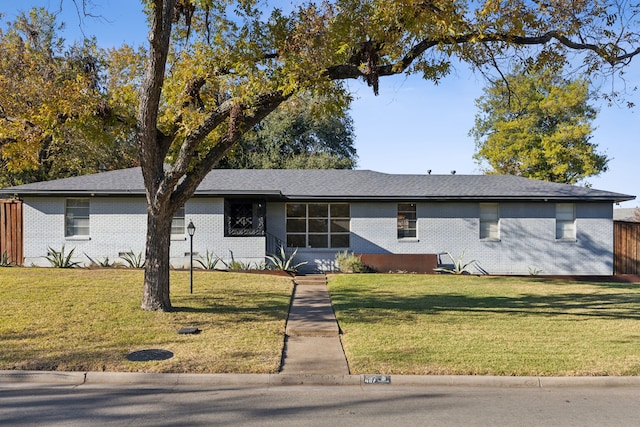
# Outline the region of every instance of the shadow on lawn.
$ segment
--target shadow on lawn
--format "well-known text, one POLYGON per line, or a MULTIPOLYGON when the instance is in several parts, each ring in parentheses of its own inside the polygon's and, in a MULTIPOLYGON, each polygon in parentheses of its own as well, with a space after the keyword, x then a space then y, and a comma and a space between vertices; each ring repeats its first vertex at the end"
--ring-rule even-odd
POLYGON ((516 297, 504 296, 471 296, 453 293, 443 294, 428 294, 407 297, 391 292, 364 292, 360 289, 337 289, 332 292, 332 304, 336 313, 344 313, 354 320, 374 322, 389 315, 383 312, 389 310, 404 314, 438 314, 447 312, 490 313, 533 316, 574 316, 578 318, 602 318, 640 320, 640 295, 636 293, 614 292, 613 289, 640 289, 639 285, 627 285, 599 283, 591 285, 612 290, 611 292, 554 294, 550 295, 520 295, 516 297))

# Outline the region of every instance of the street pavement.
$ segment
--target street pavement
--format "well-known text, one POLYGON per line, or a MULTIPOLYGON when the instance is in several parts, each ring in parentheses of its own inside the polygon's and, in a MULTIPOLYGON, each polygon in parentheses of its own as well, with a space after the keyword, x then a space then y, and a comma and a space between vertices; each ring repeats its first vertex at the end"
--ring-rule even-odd
POLYGON ((640 426, 640 387, 567 387, 549 388, 453 387, 420 387, 381 385, 359 386, 340 386, 223 387, 195 386, 52 385, 29 383, 0 384, 0 426, 137 426, 333 426, 541 426, 640 426))

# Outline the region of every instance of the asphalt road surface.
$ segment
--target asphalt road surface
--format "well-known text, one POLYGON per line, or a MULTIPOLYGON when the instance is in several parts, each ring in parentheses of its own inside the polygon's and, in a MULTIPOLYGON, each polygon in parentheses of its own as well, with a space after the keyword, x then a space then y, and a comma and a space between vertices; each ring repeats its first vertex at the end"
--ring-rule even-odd
POLYGON ((139 387, 107 385, 85 385, 81 386, 12 383, 0 385, 0 425, 7 426, 332 426, 640 426, 640 387, 555 388, 551 389, 529 388, 429 387, 397 387, 381 385, 363 387, 295 386, 235 388, 213 387, 139 387))

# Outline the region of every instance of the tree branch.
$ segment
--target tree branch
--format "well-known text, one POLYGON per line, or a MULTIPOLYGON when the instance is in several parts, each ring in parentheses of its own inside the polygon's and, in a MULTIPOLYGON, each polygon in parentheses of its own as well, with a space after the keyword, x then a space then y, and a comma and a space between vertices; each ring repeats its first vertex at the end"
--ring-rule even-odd
MULTIPOLYGON (((243 114, 237 118, 234 132, 230 132, 221 139, 193 169, 176 188, 171 197, 173 203, 179 205, 189 199, 193 194, 202 180, 206 175, 227 153, 236 143, 241 137, 245 133, 251 129, 290 97, 290 95, 283 95, 280 91, 259 95, 254 103, 250 108, 253 114, 247 115, 243 114)), ((225 104, 232 104, 226 107, 227 114, 230 114, 234 104, 225 102, 225 104)))
MULTIPOLYGON (((555 40, 567 47, 574 50, 592 51, 612 66, 628 60, 640 54, 640 47, 631 52, 613 56, 607 51, 606 47, 596 44, 574 41, 557 31, 550 31, 539 36, 518 36, 500 33, 490 34, 478 34, 472 33, 441 39, 424 39, 412 47, 402 59, 393 64, 379 66, 376 72, 377 76, 388 76, 402 73, 421 55, 428 50, 439 45, 455 45, 469 43, 478 43, 487 44, 505 42, 518 46, 543 45, 555 40)), ((361 69, 358 63, 347 63, 330 67, 324 72, 325 76, 333 80, 366 78, 366 72, 361 69)))

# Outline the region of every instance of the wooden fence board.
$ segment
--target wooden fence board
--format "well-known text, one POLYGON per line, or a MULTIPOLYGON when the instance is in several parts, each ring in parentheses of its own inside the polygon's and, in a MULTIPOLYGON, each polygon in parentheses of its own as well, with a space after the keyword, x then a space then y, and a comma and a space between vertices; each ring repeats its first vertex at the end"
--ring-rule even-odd
POLYGON ((11 262, 21 266, 24 262, 23 241, 23 209, 22 202, 18 200, 0 200, 0 257, 6 252, 11 262))
POLYGON ((623 274, 631 274, 635 275, 640 274, 640 223, 636 222, 614 221, 614 274, 618 275, 623 274))

